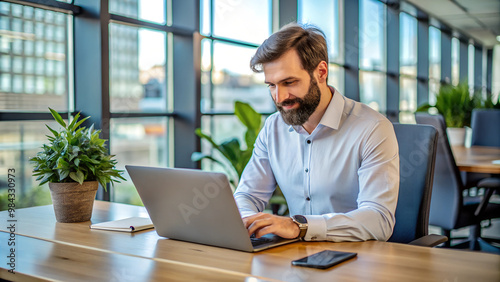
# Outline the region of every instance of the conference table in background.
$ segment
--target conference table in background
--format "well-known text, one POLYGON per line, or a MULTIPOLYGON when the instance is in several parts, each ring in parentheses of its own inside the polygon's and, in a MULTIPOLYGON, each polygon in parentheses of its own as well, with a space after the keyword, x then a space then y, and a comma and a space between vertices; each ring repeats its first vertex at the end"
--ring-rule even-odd
POLYGON ((460 171, 469 172, 479 173, 496 174, 500 174, 500 164, 493 163, 494 160, 500 161, 500 148, 498 147, 472 146, 473 147, 457 146, 452 146, 452 149, 456 164, 460 171))
MULTIPOLYGON (((19 247, 16 252, 16 274, 8 273, 6 263, 0 264, 0 278, 11 280, 57 280, 146 281, 168 280, 172 281, 201 280, 236 281, 441 281, 500 281, 500 256, 486 253, 423 247, 377 241, 332 243, 328 242, 298 242, 255 253, 250 253, 174 240, 159 237, 153 229, 132 233, 97 230, 89 229, 90 224, 136 216, 148 216, 143 207, 99 201, 95 201, 92 221, 80 223, 56 223, 52 206, 41 206, 16 210, 16 239, 19 247), (358 253, 357 257, 326 270, 321 270, 292 266, 291 261, 326 249, 358 253)), ((7 240, 11 235, 6 227, 8 213, 4 210, 0 215, 0 230, 1 258, 6 260, 7 240)))
MULTIPOLYGON (((490 174, 500 174, 500 163, 495 163, 493 161, 500 162, 500 147, 473 146, 469 147, 461 146, 452 146, 452 149, 455 161, 459 170, 463 172, 474 173, 483 173, 487 175, 490 174)), ((485 189, 480 203, 475 212, 476 216, 482 213, 490 201, 493 194, 498 189, 490 188, 485 189)))

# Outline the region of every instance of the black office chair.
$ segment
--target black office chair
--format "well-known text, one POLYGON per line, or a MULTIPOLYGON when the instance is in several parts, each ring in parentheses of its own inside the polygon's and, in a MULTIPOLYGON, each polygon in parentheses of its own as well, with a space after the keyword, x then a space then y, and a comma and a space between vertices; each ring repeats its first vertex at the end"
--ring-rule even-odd
MULTIPOLYGON (((452 153, 446 132, 446 125, 443 116, 439 115, 431 115, 424 113, 417 113, 415 116, 418 124, 426 124, 434 126, 438 132, 438 142, 436 160, 434 174, 434 179, 430 209, 429 224, 442 228, 445 236, 450 237, 451 230, 460 228, 470 226, 470 233, 468 241, 456 246, 457 247, 468 247, 471 249, 478 249, 479 247, 477 243, 480 242, 481 229, 480 222, 484 220, 500 217, 500 205, 491 203, 486 203, 480 213, 475 214, 480 202, 480 199, 463 196, 464 187, 459 171, 452 153)), ((445 246, 450 246, 450 242, 446 242, 445 246)))
POLYGON ((428 236, 429 215, 429 211, 432 189, 434 166, 436 153, 437 135, 437 130, 431 126, 404 124, 393 124, 398 142, 400 163, 400 183, 398 201, 395 215, 396 221, 393 233, 391 237, 388 241, 416 245, 433 247, 448 240, 445 236, 432 234, 428 236))
MULTIPOLYGON (((474 109, 472 113, 471 127, 472 129, 471 146, 479 146, 500 147, 500 109, 474 109)), ((500 191, 500 175, 496 174, 489 175, 487 174, 476 174, 468 173, 468 179, 480 179, 475 186, 479 189, 484 189, 483 199, 479 207, 476 211, 476 214, 482 213, 486 207, 494 193, 500 191)), ((498 243, 498 240, 492 240, 497 243, 498 243)))
POLYGON ((472 111, 471 122, 472 134, 471 141, 471 145, 496 147, 500 147, 500 109, 475 109, 472 111))

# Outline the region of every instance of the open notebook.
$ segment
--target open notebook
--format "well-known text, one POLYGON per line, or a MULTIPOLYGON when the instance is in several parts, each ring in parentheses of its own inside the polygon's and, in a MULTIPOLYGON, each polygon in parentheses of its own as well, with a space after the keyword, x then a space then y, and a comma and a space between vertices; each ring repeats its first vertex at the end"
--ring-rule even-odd
POLYGON ((131 217, 124 219, 104 222, 90 225, 91 230, 92 229, 107 230, 114 231, 129 232, 133 232, 153 228, 154 226, 150 218, 136 217, 131 217))

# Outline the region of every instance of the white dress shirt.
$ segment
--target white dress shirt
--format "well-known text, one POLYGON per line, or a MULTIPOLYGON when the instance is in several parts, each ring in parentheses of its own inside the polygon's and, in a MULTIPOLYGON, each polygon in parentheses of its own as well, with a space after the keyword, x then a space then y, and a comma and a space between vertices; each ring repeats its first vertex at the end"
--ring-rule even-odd
POLYGON ((279 112, 270 116, 258 136, 252 156, 244 171, 234 196, 242 217, 244 217, 263 211, 278 184, 286 198, 291 216, 298 214, 306 216, 309 226, 304 240, 315 241, 342 241, 387 240, 391 236, 395 221, 394 215, 399 191, 399 164, 398 145, 392 123, 382 115, 363 104, 347 98, 334 89, 330 88, 334 94, 318 126, 310 134, 300 126, 290 126, 284 122, 279 112))

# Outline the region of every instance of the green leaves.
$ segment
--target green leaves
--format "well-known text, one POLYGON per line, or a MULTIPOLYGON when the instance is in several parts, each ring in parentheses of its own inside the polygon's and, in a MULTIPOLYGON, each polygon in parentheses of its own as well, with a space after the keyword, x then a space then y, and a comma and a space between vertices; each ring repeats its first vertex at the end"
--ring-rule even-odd
MULTIPOLYGON (((446 84, 442 84, 436 96, 436 102, 435 107, 437 110, 445 119, 447 127, 459 127, 470 126, 472 109, 481 107, 482 101, 481 95, 478 91, 470 95, 468 84, 463 81, 456 86, 446 84)), ((428 104, 423 104, 417 110, 417 112, 428 111, 432 106, 428 104)))
POLYGON ((70 178, 74 180, 74 181, 79 183, 82 184, 85 178, 83 173, 79 170, 75 173, 76 172, 73 172, 69 173, 70 178))
POLYGON ((487 92, 486 97, 481 106, 482 108, 489 109, 500 109, 500 95, 497 96, 497 100, 495 101, 494 102, 493 96, 491 92, 487 92))
POLYGON ((259 131, 261 127, 261 114, 260 114, 253 109, 249 104, 238 101, 236 101, 235 104, 235 114, 239 119, 247 128, 248 130, 259 131))
POLYGON ((66 128, 66 124, 60 115, 54 110, 50 108, 49 109, 50 111, 55 120, 62 126, 64 127, 62 128, 66 128))
POLYGON ((59 135, 59 133, 51 128, 47 125, 45 126, 51 131, 54 136, 54 137, 58 137, 59 135))
POLYGON ((49 143, 43 145, 40 152, 34 157, 29 160, 34 165, 33 174, 42 185, 48 182, 77 182, 81 184, 85 181, 97 181, 106 189, 107 183, 121 182, 118 180, 126 180, 120 175, 123 171, 114 169, 116 162, 109 154, 105 146, 106 140, 99 139, 100 130, 95 130, 93 125, 89 128, 79 126, 90 117, 86 117, 80 120, 80 113, 76 114, 74 119, 67 125, 59 114, 55 110, 48 108, 54 118, 63 128, 59 133, 48 126, 47 127, 54 136, 48 136, 49 143))
POLYGON ((59 181, 63 181, 66 177, 67 178, 70 172, 69 170, 61 169, 58 170, 59 176, 59 181))
POLYGON ((256 139, 260 130, 262 122, 262 118, 260 114, 253 109, 249 104, 237 101, 235 103, 235 114, 239 119, 247 128, 245 135, 245 141, 248 148, 253 148, 256 139))
POLYGON ((209 142, 212 148, 220 152, 231 166, 230 170, 224 161, 219 160, 214 156, 210 154, 204 154, 200 152, 196 152, 192 154, 191 159, 194 161, 199 161, 206 159, 217 163, 227 170, 230 175, 230 180, 235 186, 241 176, 244 169, 251 157, 255 141, 261 128, 262 122, 262 116, 252 108, 249 104, 238 101, 235 102, 235 114, 241 122, 246 128, 245 136, 244 136, 247 149, 242 149, 240 142, 235 138, 225 141, 218 145, 210 136, 203 133, 200 128, 195 130, 195 134, 201 138, 209 142), (233 176, 235 174, 237 178, 233 176))

